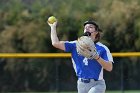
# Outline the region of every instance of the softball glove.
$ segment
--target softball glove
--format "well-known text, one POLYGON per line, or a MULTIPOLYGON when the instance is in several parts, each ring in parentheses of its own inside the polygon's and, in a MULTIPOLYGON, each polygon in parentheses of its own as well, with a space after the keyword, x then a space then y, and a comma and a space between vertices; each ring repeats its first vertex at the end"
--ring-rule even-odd
POLYGON ((83 56, 89 59, 95 59, 95 57, 97 54, 96 48, 94 43, 92 39, 88 36, 82 36, 79 38, 78 39, 76 43, 76 47, 78 54, 83 56))

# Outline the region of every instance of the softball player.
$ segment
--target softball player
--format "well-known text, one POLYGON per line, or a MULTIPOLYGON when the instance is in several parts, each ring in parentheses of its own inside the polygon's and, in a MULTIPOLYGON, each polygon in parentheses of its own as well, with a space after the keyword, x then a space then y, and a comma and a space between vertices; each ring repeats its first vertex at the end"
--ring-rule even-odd
POLYGON ((113 59, 109 49, 104 45, 100 42, 99 43, 100 38, 100 34, 101 30, 97 24, 93 21, 86 21, 84 24, 84 33, 87 32, 91 33, 90 37, 94 40, 96 49, 97 49, 98 55, 96 55, 95 59, 87 59, 86 57, 79 55, 78 54, 76 50, 76 41, 59 41, 56 31, 56 28, 57 22, 52 23, 54 24, 47 23, 50 25, 51 29, 51 37, 52 45, 57 48, 65 51, 66 52, 70 52, 72 54, 71 59, 72 59, 73 67, 75 71, 78 78, 77 85, 78 93, 105 93, 106 87, 105 81, 103 77, 103 69, 107 70, 108 71, 112 71, 113 67, 112 65, 113 59))

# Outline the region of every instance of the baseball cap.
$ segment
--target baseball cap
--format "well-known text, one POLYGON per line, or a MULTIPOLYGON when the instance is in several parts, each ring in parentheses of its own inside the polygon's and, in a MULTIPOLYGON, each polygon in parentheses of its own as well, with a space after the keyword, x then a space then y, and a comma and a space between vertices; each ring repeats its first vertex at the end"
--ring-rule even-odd
POLYGON ((96 27, 97 31, 102 32, 102 30, 97 23, 93 20, 89 20, 84 22, 84 26, 87 24, 92 24, 96 27))

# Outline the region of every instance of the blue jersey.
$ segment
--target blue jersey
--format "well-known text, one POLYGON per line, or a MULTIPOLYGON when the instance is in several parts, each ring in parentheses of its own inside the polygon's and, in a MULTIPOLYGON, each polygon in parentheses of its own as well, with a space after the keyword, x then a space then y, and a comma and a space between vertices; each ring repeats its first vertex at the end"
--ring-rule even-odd
MULTIPOLYGON (((92 79, 101 80, 103 79, 103 69, 102 67, 96 60, 92 59, 87 59, 86 57, 79 55, 78 54, 76 50, 76 41, 72 41, 70 42, 65 42, 65 50, 66 52, 70 52, 72 56, 71 58, 72 60, 73 66, 77 76, 78 76, 78 78, 92 79)), ((111 54, 109 50, 106 46, 99 42, 98 41, 95 45, 95 46, 100 57, 104 59, 104 61, 105 59, 107 63, 109 61, 113 62, 113 59, 111 54)))

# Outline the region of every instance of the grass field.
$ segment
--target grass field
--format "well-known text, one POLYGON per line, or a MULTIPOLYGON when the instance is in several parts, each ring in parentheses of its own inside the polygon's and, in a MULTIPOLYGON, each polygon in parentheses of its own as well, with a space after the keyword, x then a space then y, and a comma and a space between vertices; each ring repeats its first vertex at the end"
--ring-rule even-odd
MULTIPOLYGON (((76 92, 1 92, 4 93, 78 93, 76 92)), ((132 90, 130 91, 106 91, 106 93, 140 93, 140 91, 137 91, 133 90, 135 91, 132 90)))

